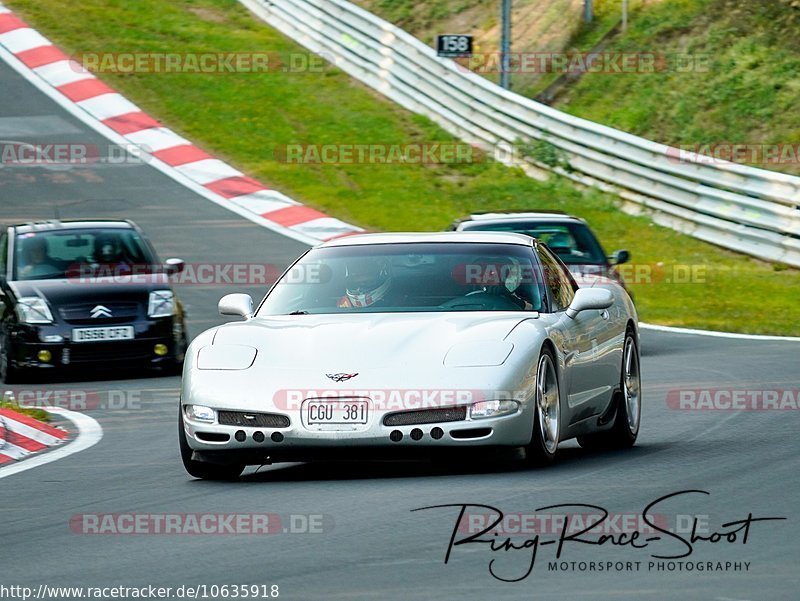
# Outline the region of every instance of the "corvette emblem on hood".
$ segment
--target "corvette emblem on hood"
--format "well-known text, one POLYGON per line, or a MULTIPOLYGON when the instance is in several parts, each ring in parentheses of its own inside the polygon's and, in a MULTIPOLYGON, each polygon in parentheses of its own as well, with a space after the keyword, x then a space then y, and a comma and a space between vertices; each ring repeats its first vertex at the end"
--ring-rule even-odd
POLYGON ((357 376, 359 373, 338 373, 336 374, 325 374, 328 378, 332 380, 337 382, 341 382, 349 380, 357 376))

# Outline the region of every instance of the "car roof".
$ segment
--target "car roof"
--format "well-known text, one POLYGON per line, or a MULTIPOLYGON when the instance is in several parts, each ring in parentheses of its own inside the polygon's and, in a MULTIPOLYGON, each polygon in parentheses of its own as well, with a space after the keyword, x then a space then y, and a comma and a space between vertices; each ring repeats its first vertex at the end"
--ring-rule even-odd
POLYGON ((459 221, 458 223, 479 222, 501 222, 508 223, 528 221, 567 221, 583 223, 583 220, 575 216, 566 213, 562 211, 548 211, 540 210, 538 211, 507 211, 500 211, 481 213, 475 213, 466 218, 459 221))
POLYGON ((112 220, 94 219, 92 220, 56 220, 36 222, 31 222, 20 224, 10 225, 20 234, 36 232, 99 228, 130 229, 135 227, 130 221, 124 220, 112 220))
POLYGON ((321 244, 320 247, 386 244, 421 243, 484 243, 511 244, 531 246, 535 239, 527 235, 507 232, 481 232, 418 232, 414 233, 402 232, 360 234, 337 238, 321 244))

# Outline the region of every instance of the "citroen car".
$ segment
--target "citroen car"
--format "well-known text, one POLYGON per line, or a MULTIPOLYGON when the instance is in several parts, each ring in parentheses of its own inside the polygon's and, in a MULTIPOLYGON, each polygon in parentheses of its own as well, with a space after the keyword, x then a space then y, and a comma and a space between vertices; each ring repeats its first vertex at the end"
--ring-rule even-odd
POLYGON ((170 275, 180 272, 185 264, 179 259, 169 259, 162 264, 141 229, 130 221, 112 220, 54 221, 13 225, 5 228, 0 235, 0 374, 6 383, 47 370, 88 367, 150 367, 165 371, 177 370, 182 364, 187 341, 183 307, 170 284, 170 275))

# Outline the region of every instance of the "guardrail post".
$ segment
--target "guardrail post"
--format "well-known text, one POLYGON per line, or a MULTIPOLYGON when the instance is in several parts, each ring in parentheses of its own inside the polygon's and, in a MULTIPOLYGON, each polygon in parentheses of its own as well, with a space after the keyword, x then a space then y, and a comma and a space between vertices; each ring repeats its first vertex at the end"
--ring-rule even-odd
POLYGON ((511 19, 511 0, 502 0, 501 17, 502 26, 501 43, 501 70, 500 85, 505 89, 510 89, 510 73, 511 19))
POLYGON ((627 31, 628 25, 628 0, 622 0, 622 16, 621 29, 623 32, 627 31))

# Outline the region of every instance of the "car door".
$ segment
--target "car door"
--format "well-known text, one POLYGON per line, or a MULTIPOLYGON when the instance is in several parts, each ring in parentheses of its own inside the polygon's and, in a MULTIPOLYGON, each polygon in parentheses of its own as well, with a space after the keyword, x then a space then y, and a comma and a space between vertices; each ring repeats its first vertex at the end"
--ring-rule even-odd
POLYGON ((573 318, 566 316, 566 310, 574 297, 577 287, 568 270, 544 245, 539 244, 537 250, 543 269, 552 311, 561 315, 555 327, 560 331, 564 356, 564 375, 562 385, 566 388, 571 424, 601 412, 606 406, 612 392, 608 371, 608 361, 604 356, 613 340, 613 334, 609 327, 609 314, 607 310, 589 310, 580 312, 573 318))

